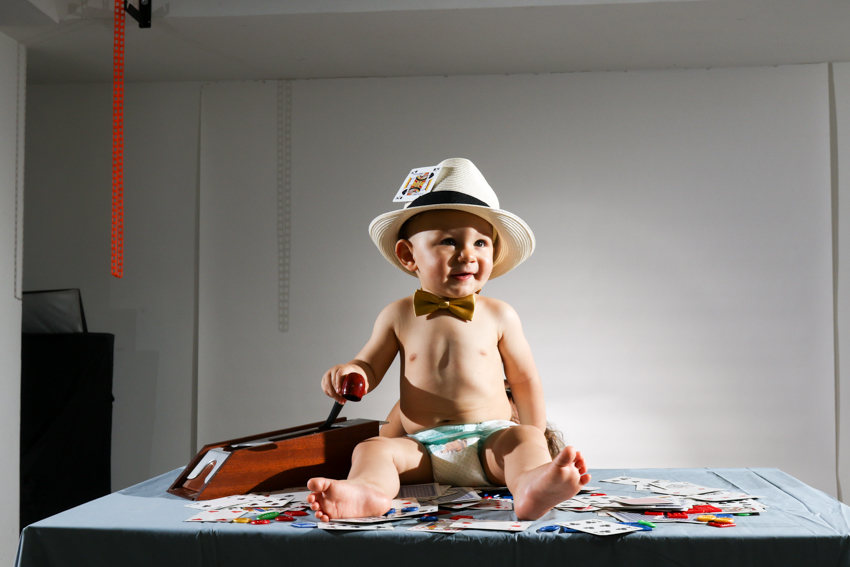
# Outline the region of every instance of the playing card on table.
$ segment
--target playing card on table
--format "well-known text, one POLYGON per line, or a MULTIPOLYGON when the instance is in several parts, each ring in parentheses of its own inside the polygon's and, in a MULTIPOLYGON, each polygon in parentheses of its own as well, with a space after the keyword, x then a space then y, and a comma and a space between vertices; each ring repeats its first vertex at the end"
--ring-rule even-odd
POLYGON ((188 522, 229 522, 246 514, 246 511, 240 508, 230 508, 226 509, 204 510, 186 520, 188 522))
POLYGON ((557 524, 566 527, 589 534, 600 536, 605 536, 623 534, 639 531, 644 531, 637 527, 618 524, 601 520, 590 519, 585 520, 566 522, 560 522, 557 524))
POLYGON ((644 485, 648 485, 652 483, 659 482, 667 482, 662 480, 622 476, 599 481, 604 482, 618 484, 635 486, 636 487, 644 485))
POLYGON ((682 481, 656 481, 650 484, 653 492, 679 496, 688 496, 713 492, 721 490, 716 488, 709 488, 682 481))
POLYGON ((247 496, 254 497, 254 501, 249 505, 253 506, 282 507, 291 503, 295 498, 294 494, 282 493, 252 493, 247 496))
POLYGON ((358 524, 359 525, 352 524, 343 524, 320 522, 317 524, 319 529, 327 530, 350 531, 381 530, 394 530, 394 527, 390 524, 370 524, 366 525, 358 524))
POLYGON ((650 516, 639 513, 620 511, 609 511, 610 516, 622 522, 631 522, 646 521, 654 523, 701 523, 696 521, 696 517, 703 514, 688 514, 688 518, 668 518, 665 516, 650 516))
POLYGON ((431 506, 413 505, 418 507, 417 511, 403 512, 401 508, 396 508, 396 512, 388 515, 382 516, 355 518, 339 519, 335 519, 334 522, 341 522, 359 524, 367 524, 391 521, 397 520, 403 518, 425 515, 434 512, 438 511, 438 506, 431 506))
POLYGON ((674 506, 681 507, 684 501, 680 499, 671 500, 670 498, 658 497, 648 497, 636 498, 613 496, 612 500, 616 501, 623 505, 633 507, 666 506, 674 506))
POLYGON ((482 499, 474 489, 469 487, 456 487, 447 491, 442 496, 428 500, 432 504, 445 504, 450 503, 473 502, 478 501, 482 499))
POLYGON ((607 507, 612 506, 617 506, 615 501, 617 497, 604 495, 600 496, 593 496, 580 494, 574 497, 574 500, 585 503, 585 505, 590 506, 607 507))
POLYGON ((555 508, 562 510, 568 511, 572 511, 585 512, 598 510, 599 508, 595 506, 589 506, 584 502, 573 498, 556 505, 555 508))
POLYGON ((467 507, 467 509, 474 510, 513 510, 513 501, 508 499, 483 499, 473 503, 472 505, 467 507))
POLYGON ((752 496, 741 492, 719 491, 720 492, 715 492, 698 495, 692 495, 691 498, 702 501, 709 502, 716 502, 733 501, 746 500, 760 497, 756 496, 752 496))
POLYGON ((586 485, 581 487, 579 491, 580 493, 585 492, 596 492, 600 490, 600 487, 590 486, 586 486, 586 485))
POLYGON ((400 486, 399 492, 397 496, 401 498, 416 498, 420 500, 425 500, 440 497, 444 492, 438 483, 425 483, 427 484, 404 485, 400 486))
POLYGON ((234 495, 215 499, 193 502, 184 506, 191 508, 203 510, 211 510, 237 506, 247 506, 262 505, 254 503, 259 499, 250 495, 234 495))
POLYGON ((452 528, 451 524, 455 523, 455 520, 439 520, 432 522, 419 524, 408 529, 407 531, 417 531, 437 533, 455 533, 463 531, 461 528, 452 528))
POLYGON ((277 491, 272 492, 267 494, 288 494, 293 497, 293 501, 298 502, 306 502, 306 497, 312 492, 305 486, 300 487, 292 487, 277 491))
POLYGON ((723 513, 760 513, 766 510, 768 508, 755 500, 740 500, 742 501, 726 502, 722 502, 714 503, 713 505, 721 509, 723 513))
POLYGON ((535 522, 529 521, 509 521, 487 520, 462 520, 451 523, 450 527, 455 528, 505 531, 518 532, 528 529, 535 522))

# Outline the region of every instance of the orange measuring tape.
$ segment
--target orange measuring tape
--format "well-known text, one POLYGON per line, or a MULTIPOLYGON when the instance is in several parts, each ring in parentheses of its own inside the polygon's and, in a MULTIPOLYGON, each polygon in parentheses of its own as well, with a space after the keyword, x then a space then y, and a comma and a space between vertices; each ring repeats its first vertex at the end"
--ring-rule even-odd
POLYGON ((111 274, 118 278, 123 278, 123 152, 124 148, 123 129, 124 75, 124 46, 125 16, 123 0, 115 0, 114 15, 113 79, 113 121, 112 144, 112 218, 111 241, 111 274))

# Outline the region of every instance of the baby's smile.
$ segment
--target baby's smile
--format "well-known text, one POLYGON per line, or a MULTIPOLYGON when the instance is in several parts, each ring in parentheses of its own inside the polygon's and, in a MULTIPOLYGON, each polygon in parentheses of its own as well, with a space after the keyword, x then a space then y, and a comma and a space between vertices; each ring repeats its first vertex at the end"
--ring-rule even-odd
POLYGON ((462 272, 460 273, 450 274, 450 277, 462 281, 466 281, 473 278, 474 274, 470 272, 462 272))

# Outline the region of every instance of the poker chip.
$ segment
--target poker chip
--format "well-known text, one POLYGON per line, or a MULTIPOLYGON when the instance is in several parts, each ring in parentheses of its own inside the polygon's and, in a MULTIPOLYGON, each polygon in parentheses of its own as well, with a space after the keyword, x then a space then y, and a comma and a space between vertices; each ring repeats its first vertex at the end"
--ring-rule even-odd
POLYGON ((316 528, 319 526, 315 523, 311 522, 296 522, 292 524, 291 523, 292 527, 299 528, 316 528))

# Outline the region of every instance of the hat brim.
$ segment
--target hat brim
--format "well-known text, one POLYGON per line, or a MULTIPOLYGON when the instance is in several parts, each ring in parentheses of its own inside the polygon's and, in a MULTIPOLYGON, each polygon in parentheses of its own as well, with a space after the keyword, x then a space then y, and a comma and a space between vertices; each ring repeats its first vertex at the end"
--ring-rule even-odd
POLYGON ((496 250, 490 280, 503 275, 516 267, 532 255, 535 247, 535 238, 529 226, 517 216, 507 211, 483 206, 451 203, 406 208, 386 213, 377 217, 370 223, 369 230, 370 236, 384 257, 392 264, 407 274, 417 276, 402 265, 396 256, 395 249, 400 228, 409 218, 424 212, 434 210, 459 210, 479 216, 491 224, 496 230, 498 234, 496 250))

